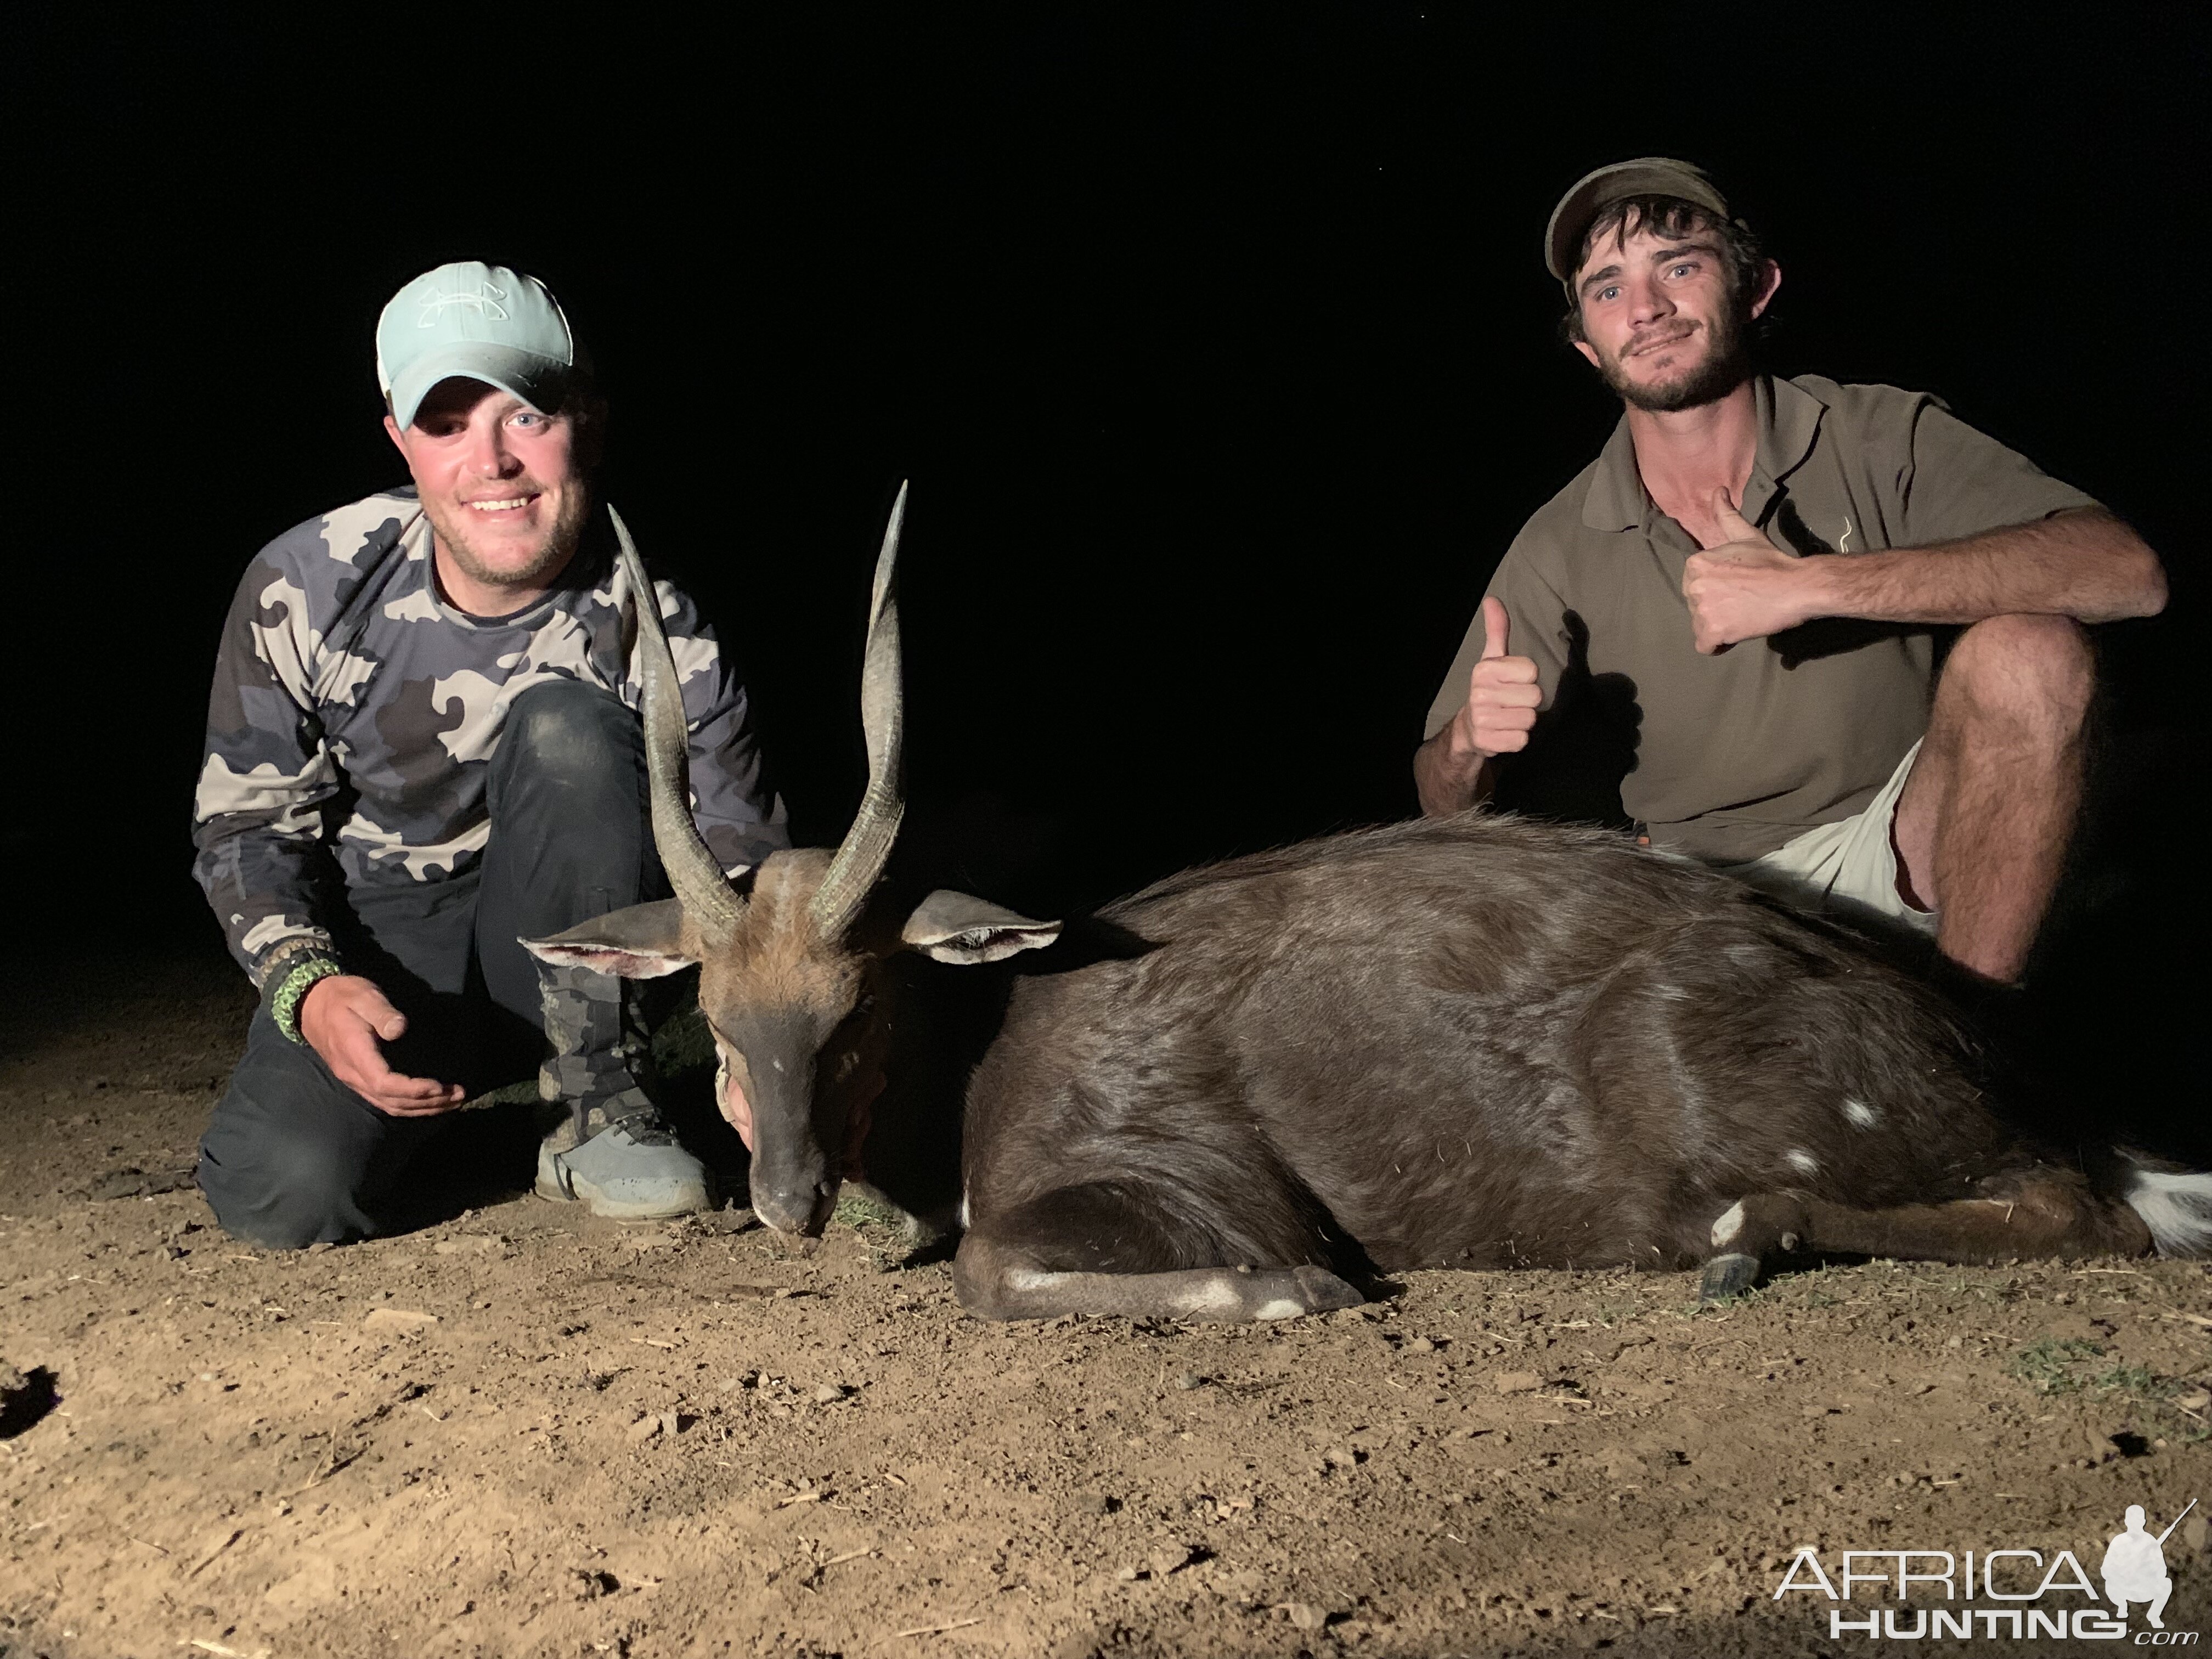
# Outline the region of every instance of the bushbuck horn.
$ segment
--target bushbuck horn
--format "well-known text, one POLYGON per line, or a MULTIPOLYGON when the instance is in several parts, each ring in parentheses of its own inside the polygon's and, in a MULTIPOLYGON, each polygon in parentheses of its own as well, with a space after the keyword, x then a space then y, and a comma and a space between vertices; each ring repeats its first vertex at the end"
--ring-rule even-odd
POLYGON ((657 596, 620 514, 608 507, 634 608, 636 659, 641 688, 642 726, 647 761, 650 816, 655 846, 676 896, 704 933, 726 937, 736 928, 744 904, 698 832, 689 805, 686 721, 677 671, 659 613, 657 596))
POLYGON ((902 775, 902 684, 895 577, 908 486, 902 483, 890 513, 874 575, 871 613, 865 653, 861 696, 865 741, 869 758, 869 779, 858 813, 810 904, 810 912, 823 939, 839 939, 856 919, 887 862, 904 811, 902 775))

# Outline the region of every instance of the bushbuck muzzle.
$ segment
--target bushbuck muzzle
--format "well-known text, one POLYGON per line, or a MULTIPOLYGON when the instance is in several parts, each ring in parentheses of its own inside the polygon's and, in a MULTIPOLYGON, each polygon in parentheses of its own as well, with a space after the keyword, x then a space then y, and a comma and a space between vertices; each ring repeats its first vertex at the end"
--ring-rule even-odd
POLYGON ((954 964, 989 962, 1051 943, 1060 928, 947 890, 932 893, 896 928, 890 918, 868 915, 902 822, 902 696, 895 575, 908 492, 902 484, 890 515, 874 575, 860 695, 870 778, 857 816, 839 848, 774 853, 756 869, 726 872, 714 860, 690 817, 687 782, 688 731, 677 670, 661 627, 659 600, 622 519, 609 508, 619 545, 618 572, 633 611, 653 839, 676 897, 600 916, 547 939, 521 941, 538 957, 631 977, 653 977, 700 966, 699 1000, 720 1057, 718 1103, 752 1150, 752 1206, 765 1225, 803 1237, 818 1234, 833 1210, 872 1090, 881 1086, 883 1034, 873 992, 884 957, 907 948, 954 964))

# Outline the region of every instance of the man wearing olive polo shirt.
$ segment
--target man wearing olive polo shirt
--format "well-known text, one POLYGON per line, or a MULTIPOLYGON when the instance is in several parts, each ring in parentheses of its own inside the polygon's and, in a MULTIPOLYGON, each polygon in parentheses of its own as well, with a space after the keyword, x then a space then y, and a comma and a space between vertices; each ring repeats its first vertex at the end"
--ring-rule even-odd
POLYGON ((1566 289, 1568 338, 1625 404, 1625 417, 1598 459, 1531 519, 1508 550, 1432 708, 1413 769, 1425 812, 1445 815, 1487 801, 1506 758, 1547 738, 1563 676, 1620 677, 1636 703, 1635 753, 1620 798, 1652 842, 1798 896, 1863 905, 1934 934, 1943 954, 1988 982, 2018 981, 2057 879, 2081 792, 2083 726, 2095 681, 2084 624, 2158 612, 2166 592, 2159 559, 2130 528, 2089 498, 1954 416, 1929 394, 1760 373, 1748 341, 1782 275, 1703 172, 1678 160, 1647 158, 1599 169, 1569 190, 1547 227, 1547 264, 1566 289), (1938 672, 1935 630, 1960 629, 1938 672))

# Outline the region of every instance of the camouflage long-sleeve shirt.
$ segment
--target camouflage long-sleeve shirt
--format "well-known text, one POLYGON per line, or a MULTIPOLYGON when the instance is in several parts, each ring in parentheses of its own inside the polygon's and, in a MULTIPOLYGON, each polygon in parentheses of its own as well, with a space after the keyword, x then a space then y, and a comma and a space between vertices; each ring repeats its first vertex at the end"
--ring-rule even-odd
MULTIPOLYGON (((487 842, 486 775, 511 701, 528 686, 561 677, 604 687, 635 708, 640 690, 626 647, 629 586, 608 555, 601 514, 562 586, 521 613, 492 621, 470 617, 441 601, 431 577, 431 531, 410 487, 374 495, 305 523, 270 543, 248 566, 228 618, 218 655, 195 810, 196 873, 237 957, 258 982, 275 951, 331 942, 326 910, 332 880, 358 887, 449 879, 471 869, 487 842)), ((711 851, 733 871, 787 843, 781 805, 769 792, 743 687, 687 597, 664 580, 654 586, 684 692, 696 819, 711 851)))

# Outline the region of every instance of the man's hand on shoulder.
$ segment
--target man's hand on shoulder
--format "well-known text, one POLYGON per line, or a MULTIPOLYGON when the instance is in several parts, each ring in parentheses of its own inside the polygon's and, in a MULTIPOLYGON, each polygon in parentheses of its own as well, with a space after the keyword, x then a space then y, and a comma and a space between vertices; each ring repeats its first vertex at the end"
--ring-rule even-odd
POLYGON ((395 1116, 432 1115, 451 1110, 465 1098, 460 1087, 396 1073, 386 1063, 379 1042, 394 1041, 404 1034, 408 1022, 372 981, 360 975, 336 975, 318 981, 308 989, 297 1014, 300 1035, 321 1056, 335 1076, 379 1110, 395 1116))
POLYGON ((1724 489, 1716 491, 1712 516, 1725 539, 1687 558, 1681 586, 1689 609, 1696 650, 1710 655, 1731 644, 1782 632, 1821 614, 1814 588, 1814 562, 1784 553, 1741 514, 1724 489))

